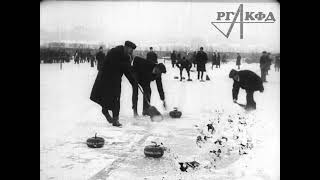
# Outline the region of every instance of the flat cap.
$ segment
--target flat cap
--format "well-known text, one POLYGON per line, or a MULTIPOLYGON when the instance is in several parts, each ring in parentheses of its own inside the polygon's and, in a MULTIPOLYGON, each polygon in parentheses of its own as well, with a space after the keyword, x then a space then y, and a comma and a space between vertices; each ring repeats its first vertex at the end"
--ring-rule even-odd
POLYGON ((237 71, 233 69, 232 69, 229 74, 229 78, 233 78, 236 74, 237 76, 238 71, 237 71))
POLYGON ((136 46, 133 42, 129 41, 125 41, 125 46, 130 47, 134 49, 136 49, 136 46))

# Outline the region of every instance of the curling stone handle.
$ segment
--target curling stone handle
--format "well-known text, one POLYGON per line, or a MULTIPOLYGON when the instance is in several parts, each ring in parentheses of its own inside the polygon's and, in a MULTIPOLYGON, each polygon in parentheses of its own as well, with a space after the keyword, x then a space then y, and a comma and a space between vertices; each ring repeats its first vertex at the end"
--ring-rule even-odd
POLYGON ((150 142, 155 144, 155 146, 158 146, 156 142, 154 141, 152 141, 150 142))

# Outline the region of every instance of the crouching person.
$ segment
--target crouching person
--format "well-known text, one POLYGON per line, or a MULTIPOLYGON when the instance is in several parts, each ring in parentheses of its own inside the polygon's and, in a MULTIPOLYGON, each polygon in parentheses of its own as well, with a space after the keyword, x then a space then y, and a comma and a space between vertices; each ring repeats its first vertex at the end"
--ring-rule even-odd
POLYGON ((178 61, 177 65, 180 71, 180 81, 182 81, 182 75, 183 69, 186 69, 188 77, 188 80, 192 80, 190 78, 190 70, 192 66, 192 63, 188 60, 184 58, 186 57, 183 57, 183 59, 179 61, 178 61))
POLYGON ((245 108, 247 110, 252 110, 256 109, 256 103, 254 100, 254 92, 257 91, 263 92, 264 90, 263 84, 261 79, 258 75, 251 71, 247 70, 237 71, 233 69, 232 69, 229 74, 229 78, 231 78, 234 80, 232 92, 233 101, 237 104, 238 95, 240 87, 241 88, 245 90, 246 90, 246 100, 247 102, 245 108))
POLYGON ((157 80, 156 81, 157 87, 160 97, 160 98, 163 102, 163 106, 166 107, 164 91, 163 90, 161 75, 162 73, 166 73, 166 69, 163 63, 161 63, 157 64, 151 61, 147 61, 146 59, 136 56, 133 61, 132 64, 132 70, 134 79, 136 80, 135 83, 131 83, 133 88, 133 90, 132 99, 134 116, 137 117, 138 115, 137 111, 138 97, 138 83, 142 88, 144 93, 143 102, 143 110, 142 115, 149 115, 148 113, 148 109, 150 106, 151 89, 150 86, 151 81, 157 80))

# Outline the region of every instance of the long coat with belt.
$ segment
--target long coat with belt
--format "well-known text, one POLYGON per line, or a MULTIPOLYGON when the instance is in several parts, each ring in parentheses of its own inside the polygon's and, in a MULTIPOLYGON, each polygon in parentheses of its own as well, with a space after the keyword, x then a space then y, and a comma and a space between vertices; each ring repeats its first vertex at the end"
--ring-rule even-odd
POLYGON ((124 73, 130 83, 134 82, 130 69, 130 57, 124 53, 124 46, 121 45, 111 49, 107 54, 105 61, 103 62, 102 69, 99 71, 94 84, 91 92, 90 99, 103 107, 112 110, 115 106, 115 102, 120 99, 121 89, 121 80, 124 73))
POLYGON ((206 71, 205 67, 206 61, 207 63, 208 58, 207 54, 204 52, 199 51, 196 56, 197 67, 197 71, 206 71))

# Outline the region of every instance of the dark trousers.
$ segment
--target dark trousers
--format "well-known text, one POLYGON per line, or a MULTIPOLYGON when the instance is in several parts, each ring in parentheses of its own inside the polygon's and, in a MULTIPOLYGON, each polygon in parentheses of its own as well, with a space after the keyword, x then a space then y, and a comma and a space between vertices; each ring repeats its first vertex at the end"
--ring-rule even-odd
POLYGON ((190 78, 190 69, 184 68, 180 68, 180 78, 182 81, 182 75, 183 69, 186 69, 188 76, 189 80, 190 78))
POLYGON ((174 68, 175 62, 172 62, 172 68, 174 68))
POLYGON ((238 66, 238 69, 240 69, 240 65, 236 65, 238 66))
POLYGON ((246 91, 247 95, 246 96, 246 102, 247 100, 246 108, 249 109, 256 109, 256 102, 254 100, 254 95, 253 97, 254 91, 246 91))
MULTIPOLYGON (((146 85, 142 86, 143 92, 144 92, 143 101, 143 112, 145 112, 150 106, 148 102, 150 102, 151 92, 150 84, 148 85, 146 85)), ((133 86, 132 102, 133 106, 132 109, 133 107, 134 112, 137 112, 138 96, 138 86, 139 85, 135 84, 133 86)))
POLYGON ((119 117, 120 107, 120 97, 116 97, 115 99, 114 97, 114 105, 115 105, 113 109, 109 109, 105 107, 102 107, 102 112, 106 117, 110 116, 110 115, 108 111, 109 110, 113 111, 112 112, 112 116, 113 118, 117 118, 119 117))
POLYGON ((200 76, 200 72, 201 72, 201 80, 203 80, 203 71, 199 71, 198 72, 198 80, 200 76))
POLYGON ((261 79, 264 83, 266 80, 266 71, 268 71, 264 68, 261 68, 261 79))

